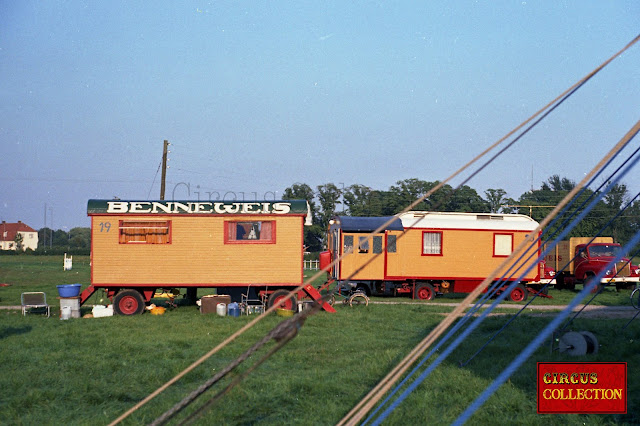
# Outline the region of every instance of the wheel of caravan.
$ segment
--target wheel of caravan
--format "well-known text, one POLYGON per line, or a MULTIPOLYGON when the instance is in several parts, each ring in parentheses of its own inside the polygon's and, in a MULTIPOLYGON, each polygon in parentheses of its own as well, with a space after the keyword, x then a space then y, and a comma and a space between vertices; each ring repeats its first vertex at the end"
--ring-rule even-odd
POLYGON ((120 315, 134 315, 143 313, 145 308, 145 301, 142 295, 138 291, 131 289, 125 289, 118 292, 114 298, 113 304, 115 312, 120 315))
POLYGON ((528 293, 525 286, 521 284, 518 284, 511 292, 509 295, 510 300, 516 302, 521 302, 527 299, 528 293))
POLYGON ((270 308, 275 305, 278 305, 282 301, 283 301, 282 305, 278 306, 279 308, 296 311, 296 297, 295 295, 285 301, 284 300, 289 293, 289 290, 280 289, 273 292, 269 297, 267 303, 267 307, 270 308))
POLYGON ((414 298, 425 300, 431 300, 435 297, 435 292, 433 286, 428 283, 421 283, 416 285, 414 293, 414 298))

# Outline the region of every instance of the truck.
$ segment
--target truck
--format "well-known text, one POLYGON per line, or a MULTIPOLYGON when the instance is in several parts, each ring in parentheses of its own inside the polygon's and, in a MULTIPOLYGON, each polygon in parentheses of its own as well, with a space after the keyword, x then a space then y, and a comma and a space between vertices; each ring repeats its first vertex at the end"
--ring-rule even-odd
MULTIPOLYGON (((545 263, 556 271, 556 277, 555 289, 574 289, 577 284, 586 284, 610 264, 612 260, 620 254, 622 248, 619 244, 614 242, 612 237, 572 237, 568 240, 561 241, 545 255, 545 263)), ((604 276, 600 281, 601 285, 615 285, 617 289, 633 287, 640 281, 640 268, 636 265, 632 265, 629 258, 623 256, 615 265, 606 270, 604 276)))
POLYGON ((530 292, 537 292, 546 288, 545 284, 553 279, 551 268, 545 268, 544 262, 538 262, 539 244, 535 243, 522 258, 512 261, 517 263, 513 269, 503 263, 524 240, 538 229, 538 223, 526 215, 507 214, 412 211, 393 217, 362 217, 336 216, 330 222, 328 233, 328 250, 320 254, 320 268, 328 269, 329 279, 325 286, 337 283, 338 288, 362 292, 370 296, 395 296, 408 295, 415 299, 432 300, 436 295, 472 292, 494 270, 501 268, 496 281, 505 278, 498 291, 502 292, 526 270, 529 270, 509 293, 510 300, 519 302, 525 300, 530 292), (375 229, 381 229, 377 234, 369 235, 375 229), (329 268, 332 262, 339 258, 339 262, 329 268))

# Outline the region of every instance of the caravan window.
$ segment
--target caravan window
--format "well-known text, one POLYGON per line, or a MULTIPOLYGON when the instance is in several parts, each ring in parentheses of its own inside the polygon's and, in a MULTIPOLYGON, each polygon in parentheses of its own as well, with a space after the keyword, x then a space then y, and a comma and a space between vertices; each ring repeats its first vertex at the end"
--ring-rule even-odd
POLYGON ((360 236, 359 239, 359 253, 368 253, 369 251, 369 237, 364 236, 360 236))
POLYGON ((436 232, 424 231, 423 234, 423 246, 422 255, 442 255, 442 232, 436 232))
POLYGON ((119 221, 119 244, 171 244, 171 221, 119 221))
POLYGON ((396 235, 387 234, 387 239, 387 248, 386 246, 387 253, 396 253, 396 235))
POLYGON ((229 221, 225 223, 225 243, 263 243, 272 244, 276 242, 275 233, 275 221, 255 221, 249 222, 245 221, 241 222, 229 221))
POLYGON ((513 249, 513 234, 494 234, 494 257, 504 257, 508 256, 512 253, 513 249))
POLYGON ((382 247, 383 249, 382 242, 382 236, 374 236, 373 239, 373 252, 374 254, 378 254, 382 253, 382 247))
POLYGON ((352 235, 344 235, 344 244, 343 253, 352 253, 353 249, 354 239, 352 235))

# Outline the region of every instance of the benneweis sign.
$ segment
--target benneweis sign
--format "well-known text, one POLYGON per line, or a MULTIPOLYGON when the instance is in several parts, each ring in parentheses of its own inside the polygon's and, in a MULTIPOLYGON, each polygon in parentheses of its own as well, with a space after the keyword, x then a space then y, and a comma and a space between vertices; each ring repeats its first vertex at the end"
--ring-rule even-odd
POLYGON ((244 201, 240 202, 232 201, 133 201, 111 200, 88 200, 88 214, 217 214, 225 215, 232 214, 270 214, 285 215, 289 214, 304 215, 308 213, 307 201, 302 200, 280 201, 244 201))

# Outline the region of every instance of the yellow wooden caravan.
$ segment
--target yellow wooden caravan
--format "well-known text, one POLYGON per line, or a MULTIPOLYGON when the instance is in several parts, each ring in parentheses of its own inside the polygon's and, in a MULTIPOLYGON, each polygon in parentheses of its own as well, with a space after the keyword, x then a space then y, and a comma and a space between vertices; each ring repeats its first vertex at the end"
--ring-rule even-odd
MULTIPOLYGON (((310 209, 305 200, 281 201, 149 201, 89 200, 88 213, 91 219, 91 286, 82 293, 82 303, 98 288, 106 289, 113 301, 116 313, 131 314, 142 312, 157 288, 181 288, 216 287, 219 293, 231 294, 233 300, 239 301, 241 293, 251 298, 268 297, 270 306, 303 282, 303 226, 310 223, 310 209)), ((288 300, 288 307, 295 306, 295 301, 288 300)))
MULTIPOLYGON (((372 218, 339 216, 334 218, 329 228, 328 240, 331 260, 350 252, 331 271, 331 279, 366 292, 370 295, 392 295, 408 293, 417 298, 430 299, 437 293, 470 292, 497 268, 527 236, 538 227, 538 223, 528 216, 508 214, 463 213, 413 211, 396 217, 380 217, 372 218), (366 235, 381 227, 380 231, 371 237, 366 235)), ((519 262, 520 267, 513 268, 508 272, 509 267, 504 268, 498 276, 498 280, 507 274, 506 281, 512 281, 521 276, 528 267, 533 266, 523 279, 523 283, 539 282, 540 270, 537 259, 539 248, 537 243, 519 262)), ((523 300, 528 296, 524 285, 519 285, 510 296, 513 300, 523 300)))

